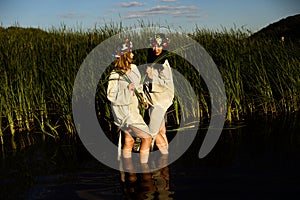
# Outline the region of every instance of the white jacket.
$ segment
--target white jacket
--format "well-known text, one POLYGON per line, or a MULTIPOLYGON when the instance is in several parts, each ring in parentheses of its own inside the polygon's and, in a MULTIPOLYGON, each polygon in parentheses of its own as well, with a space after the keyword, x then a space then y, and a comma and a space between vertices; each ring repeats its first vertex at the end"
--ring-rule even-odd
POLYGON ((150 94, 154 106, 158 105, 162 106, 165 111, 172 105, 174 96, 174 86, 172 72, 170 65, 167 59, 166 59, 164 63, 162 64, 163 68, 163 70, 159 71, 158 70, 153 68, 153 73, 152 71, 153 76, 152 85, 152 91, 150 94))

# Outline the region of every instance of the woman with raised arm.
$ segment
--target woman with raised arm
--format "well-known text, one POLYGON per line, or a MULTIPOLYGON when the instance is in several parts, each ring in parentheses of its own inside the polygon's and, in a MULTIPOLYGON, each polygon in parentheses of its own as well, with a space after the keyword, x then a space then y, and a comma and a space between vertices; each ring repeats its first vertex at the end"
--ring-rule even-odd
POLYGON ((151 133, 154 133, 154 136, 156 144, 162 154, 168 154, 168 142, 166 134, 165 120, 166 114, 167 109, 172 105, 174 96, 174 86, 172 72, 169 62, 166 55, 167 51, 163 50, 168 46, 169 42, 168 38, 166 38, 164 34, 160 33, 150 38, 150 44, 152 48, 149 49, 148 54, 147 60, 148 66, 146 72, 148 76, 148 80, 146 81, 144 89, 148 94, 149 101, 151 101, 153 105, 150 108, 150 117, 149 128, 151 133))

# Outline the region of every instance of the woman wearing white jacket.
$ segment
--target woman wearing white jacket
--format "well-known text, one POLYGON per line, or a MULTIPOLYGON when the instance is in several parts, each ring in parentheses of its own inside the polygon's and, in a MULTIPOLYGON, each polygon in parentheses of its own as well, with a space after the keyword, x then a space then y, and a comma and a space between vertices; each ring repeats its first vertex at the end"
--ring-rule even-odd
POLYGON ((156 144, 162 154, 168 154, 168 141, 166 136, 165 117, 167 109, 172 105, 174 96, 174 86, 172 72, 169 62, 165 56, 166 52, 164 49, 168 46, 169 40, 165 36, 165 35, 160 33, 153 36, 150 41, 152 48, 148 50, 148 55, 147 60, 148 66, 146 72, 148 75, 148 81, 146 84, 150 96, 149 99, 153 104, 150 108, 150 118, 149 127, 150 131, 155 139, 156 144))
POLYGON ((107 91, 107 98, 110 100, 114 116, 115 124, 121 128, 125 136, 125 140, 122 152, 124 158, 130 158, 134 141, 132 134, 142 139, 140 150, 140 163, 147 163, 148 161, 150 147, 152 139, 149 129, 148 125, 144 121, 143 117, 140 115, 138 106, 140 102, 137 97, 137 93, 142 92, 142 88, 140 85, 141 75, 136 65, 132 63, 134 54, 131 51, 132 47, 132 43, 126 39, 126 42, 115 52, 114 57, 118 58, 115 64, 115 69, 111 73, 109 79, 107 91))

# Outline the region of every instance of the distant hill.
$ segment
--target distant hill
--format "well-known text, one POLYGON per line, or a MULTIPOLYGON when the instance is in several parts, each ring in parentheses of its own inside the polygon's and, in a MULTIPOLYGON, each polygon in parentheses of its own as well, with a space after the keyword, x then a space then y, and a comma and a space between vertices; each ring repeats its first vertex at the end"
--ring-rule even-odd
POLYGON ((37 28, 25 28, 19 27, 11 26, 6 28, 0 27, 0 34, 1 32, 16 33, 21 33, 25 34, 23 33, 42 34, 48 34, 47 32, 41 29, 37 28))
POLYGON ((291 40, 294 42, 299 42, 300 44, 300 13, 296 15, 287 17, 269 25, 259 31, 255 33, 250 37, 251 39, 266 38, 266 37, 281 40, 282 37, 284 37, 284 40, 291 40))

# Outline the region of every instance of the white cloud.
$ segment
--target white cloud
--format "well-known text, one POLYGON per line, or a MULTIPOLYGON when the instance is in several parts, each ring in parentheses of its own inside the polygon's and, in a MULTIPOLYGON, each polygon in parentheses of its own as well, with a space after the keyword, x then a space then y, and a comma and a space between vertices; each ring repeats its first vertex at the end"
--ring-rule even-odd
POLYGON ((183 16, 185 15, 190 18, 192 18, 192 17, 187 15, 188 14, 197 16, 195 15, 197 14, 193 13, 193 12, 200 9, 196 6, 184 6, 158 5, 159 6, 155 6, 149 9, 140 10, 136 11, 129 11, 127 16, 125 16, 126 19, 139 18, 147 17, 155 15, 169 14, 170 15, 178 16, 182 15, 183 16))
POLYGON ((177 2, 177 0, 153 0, 153 1, 166 2, 177 2))
POLYGON ((179 6, 175 8, 180 9, 184 9, 192 10, 196 10, 200 9, 196 6, 179 6))
POLYGON ((121 3, 118 5, 121 7, 139 7, 147 5, 144 3, 142 3, 134 1, 135 2, 131 2, 125 3, 127 2, 121 3))
POLYGON ((173 11, 171 11, 170 14, 175 15, 180 15, 184 13, 184 12, 177 10, 173 11))
POLYGON ((125 19, 132 19, 145 17, 141 14, 130 14, 126 16, 125 19))
POLYGON ((163 11, 174 10, 174 7, 170 6, 154 6, 156 7, 152 7, 151 9, 143 11, 147 13, 148 12, 152 12, 163 11))

